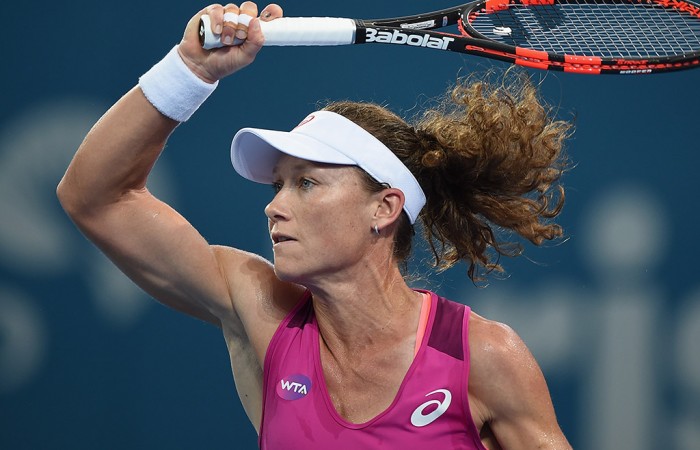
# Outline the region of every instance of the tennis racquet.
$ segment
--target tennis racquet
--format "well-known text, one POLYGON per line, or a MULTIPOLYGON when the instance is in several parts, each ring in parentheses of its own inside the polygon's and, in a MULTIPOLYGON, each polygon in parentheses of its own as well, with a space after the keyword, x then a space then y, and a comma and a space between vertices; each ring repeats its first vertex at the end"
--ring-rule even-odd
MULTIPOLYGON (((482 0, 429 13, 394 18, 363 20, 359 19, 318 17, 302 18, 283 18, 261 23, 266 46, 288 46, 292 45, 315 46, 378 43, 443 50, 486 57, 530 68, 589 74, 647 74, 700 67, 700 5, 690 0, 482 0), (457 25, 454 33, 433 31, 433 30, 457 25)), ((200 41, 205 49, 221 47, 220 36, 212 33, 208 16, 203 16, 200 25, 200 41)))

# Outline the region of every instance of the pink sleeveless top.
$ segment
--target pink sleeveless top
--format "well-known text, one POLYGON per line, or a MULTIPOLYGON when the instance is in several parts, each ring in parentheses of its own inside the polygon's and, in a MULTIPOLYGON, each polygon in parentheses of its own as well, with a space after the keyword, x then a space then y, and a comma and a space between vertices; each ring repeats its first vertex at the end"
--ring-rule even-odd
POLYGON ((319 332, 309 292, 280 325, 269 345, 264 364, 263 410, 259 441, 262 450, 307 450, 314 449, 351 450, 375 448, 428 449, 446 448, 453 449, 485 450, 470 414, 467 392, 469 369, 468 322, 470 307, 438 297, 432 292, 430 310, 422 342, 392 404, 384 411, 369 421, 361 424, 350 423, 342 418, 335 410, 326 387, 320 360, 319 332))

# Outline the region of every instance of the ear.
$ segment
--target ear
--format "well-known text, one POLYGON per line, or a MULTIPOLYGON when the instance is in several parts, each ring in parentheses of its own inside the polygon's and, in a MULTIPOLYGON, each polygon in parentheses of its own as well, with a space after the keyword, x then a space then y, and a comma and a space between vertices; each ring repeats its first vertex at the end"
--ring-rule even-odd
POLYGON ((387 228, 396 222, 402 213, 405 200, 404 194, 401 190, 394 188, 387 188, 376 194, 379 201, 373 219, 374 223, 381 229, 387 228))

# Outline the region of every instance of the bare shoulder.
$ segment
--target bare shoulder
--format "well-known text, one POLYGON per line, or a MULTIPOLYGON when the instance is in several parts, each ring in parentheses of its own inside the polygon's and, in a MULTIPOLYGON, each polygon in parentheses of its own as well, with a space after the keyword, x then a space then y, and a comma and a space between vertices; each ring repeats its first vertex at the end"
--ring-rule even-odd
POLYGON ((300 299, 305 289, 299 285, 282 281, 276 276, 273 265, 267 260, 259 255, 231 247, 219 246, 212 246, 223 278, 225 279, 235 316, 230 318, 234 329, 243 327, 240 331, 245 333, 259 354, 264 354, 270 339, 282 320, 294 307, 300 299))
POLYGON ((470 371, 469 390, 479 399, 479 403, 484 405, 484 418, 487 422, 492 418, 496 403, 500 397, 499 393, 509 390, 517 391, 526 388, 529 383, 542 376, 539 367, 531 353, 521 338, 510 326, 496 321, 490 320, 472 312, 469 322, 470 371))
POLYGON ((519 335, 508 325, 487 319, 472 312, 469 324, 470 371, 468 390, 474 418, 478 426, 487 426, 504 448, 531 448, 566 449, 570 448, 556 420, 554 409, 544 376, 536 360, 519 335))
POLYGON ((234 308, 240 315, 255 312, 258 319, 269 319, 275 321, 281 321, 291 309, 295 306, 304 290, 302 286, 282 281, 276 276, 273 264, 259 255, 231 247, 219 246, 213 246, 213 250, 220 267, 220 269, 230 291, 234 308))
POLYGON ((471 311, 469 322, 469 331, 470 353, 472 364, 477 372, 495 372, 489 375, 500 375, 506 377, 519 375, 522 370, 536 363, 532 355, 526 345, 517 333, 509 326, 503 323, 487 319, 471 311), (523 366, 526 361, 528 365, 523 366))

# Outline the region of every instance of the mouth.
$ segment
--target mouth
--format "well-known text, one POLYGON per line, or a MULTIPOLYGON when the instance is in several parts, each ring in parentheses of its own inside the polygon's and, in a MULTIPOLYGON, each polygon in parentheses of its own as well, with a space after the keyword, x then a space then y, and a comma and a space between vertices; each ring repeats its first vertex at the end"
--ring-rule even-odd
POLYGON ((289 236, 279 233, 275 232, 271 234, 271 238, 273 243, 273 245, 275 245, 286 242, 295 241, 295 239, 294 239, 289 236))

